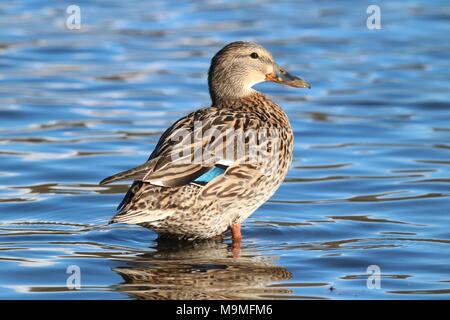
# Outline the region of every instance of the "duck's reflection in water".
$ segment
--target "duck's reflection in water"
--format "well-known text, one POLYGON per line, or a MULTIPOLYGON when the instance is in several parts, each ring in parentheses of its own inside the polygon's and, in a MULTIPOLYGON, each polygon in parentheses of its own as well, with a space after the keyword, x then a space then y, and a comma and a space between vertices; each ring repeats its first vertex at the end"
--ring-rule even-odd
POLYGON ((118 286, 117 290, 126 292, 138 299, 244 299, 285 298, 293 292, 289 289, 284 288, 278 284, 272 288, 271 284, 291 278, 291 273, 285 268, 276 266, 272 258, 254 254, 248 249, 241 249, 238 256, 230 245, 220 242, 211 241, 198 243, 171 242, 166 240, 158 240, 156 247, 156 251, 140 255, 127 266, 115 268, 114 271, 123 277, 124 282, 118 286))

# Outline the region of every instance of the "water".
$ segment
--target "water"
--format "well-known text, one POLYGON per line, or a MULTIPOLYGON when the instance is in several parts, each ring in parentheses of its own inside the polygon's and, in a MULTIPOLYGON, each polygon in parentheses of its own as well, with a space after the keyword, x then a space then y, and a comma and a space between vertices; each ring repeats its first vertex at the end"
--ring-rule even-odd
POLYGON ((82 9, 82 31, 65 29, 65 4, 46 1, 1 2, 0 8, 0 297, 27 299, 78 299, 201 298, 450 299, 450 171, 450 91, 450 5, 436 1, 380 1, 382 30, 367 30, 366 22, 368 2, 274 1, 213 1, 209 2, 75 1, 82 9), (184 114, 210 102, 205 81, 210 57, 227 42, 240 39, 257 41, 269 48, 280 63, 312 84, 310 92, 266 83, 257 87, 285 108, 296 132, 295 158, 288 178, 273 198, 247 220, 243 228, 245 240, 239 257, 233 256, 228 235, 223 243, 171 244, 157 242, 155 233, 137 226, 105 225, 128 187, 126 183, 99 187, 101 178, 144 162, 164 129, 184 114), (69 265, 81 268, 81 289, 71 291, 66 285, 69 265), (367 288, 367 267, 377 265, 381 272, 381 289, 367 288))

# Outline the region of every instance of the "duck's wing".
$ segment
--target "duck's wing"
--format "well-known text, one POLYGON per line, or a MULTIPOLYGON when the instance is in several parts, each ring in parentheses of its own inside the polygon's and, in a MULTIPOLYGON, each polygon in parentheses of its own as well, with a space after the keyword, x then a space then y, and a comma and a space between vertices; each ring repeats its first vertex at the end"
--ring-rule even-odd
POLYGON ((135 167, 103 179, 100 183, 102 185, 122 180, 131 180, 147 182, 157 185, 171 187, 185 184, 185 182, 202 174, 205 169, 201 162, 193 162, 191 149, 197 147, 198 143, 193 142, 193 124, 195 117, 195 112, 181 119, 165 131, 147 162, 135 167))
POLYGON ((225 158, 227 148, 236 141, 227 137, 231 132, 227 129, 236 130, 245 130, 260 125, 260 119, 253 115, 246 113, 238 113, 232 110, 223 110, 214 107, 210 107, 192 113, 178 121, 163 134, 148 161, 140 166, 124 171, 102 180, 100 185, 122 180, 132 180, 146 182, 159 186, 176 187, 193 182, 217 165, 230 164, 230 159, 225 158))

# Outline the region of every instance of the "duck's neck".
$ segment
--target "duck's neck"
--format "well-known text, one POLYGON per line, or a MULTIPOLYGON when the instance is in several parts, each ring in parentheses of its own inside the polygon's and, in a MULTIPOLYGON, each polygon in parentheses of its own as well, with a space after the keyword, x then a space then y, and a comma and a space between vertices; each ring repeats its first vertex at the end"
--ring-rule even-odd
POLYGON ((245 86, 239 83, 229 84, 231 83, 223 83, 217 82, 219 83, 213 84, 209 83, 209 91, 211 99, 213 104, 219 104, 227 101, 246 98, 258 92, 250 87, 252 86, 245 86))
POLYGON ((226 72, 220 72, 215 68, 211 68, 208 75, 208 85, 211 98, 213 104, 218 104, 224 101, 245 98, 257 92, 256 90, 252 89, 252 86, 258 82, 253 81, 237 70, 229 70, 226 72))
POLYGON ((276 123, 281 122, 287 127, 290 126, 288 118, 286 114, 280 106, 279 106, 266 96, 258 91, 254 91, 254 93, 242 98, 240 98, 237 100, 230 100, 224 101, 219 104, 214 105, 221 108, 228 109, 238 110, 241 112, 249 112, 260 115, 265 116, 266 120, 275 119, 276 123))
POLYGON ((253 89, 249 89, 250 90, 238 93, 240 94, 220 95, 215 95, 211 93, 212 106, 213 105, 218 105, 234 103, 237 101, 243 101, 248 99, 257 94, 259 94, 259 92, 253 89))
POLYGON ((264 114, 284 113, 280 107, 263 94, 253 89, 253 93, 243 97, 228 99, 220 100, 212 105, 224 109, 229 109, 238 110, 242 112, 248 112, 264 114))

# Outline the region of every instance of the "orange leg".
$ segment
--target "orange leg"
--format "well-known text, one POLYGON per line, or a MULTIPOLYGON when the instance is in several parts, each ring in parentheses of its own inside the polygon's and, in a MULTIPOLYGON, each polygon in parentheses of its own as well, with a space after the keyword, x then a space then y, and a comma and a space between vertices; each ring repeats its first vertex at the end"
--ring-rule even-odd
POLYGON ((236 224, 232 224, 231 227, 232 239, 233 243, 240 243, 242 240, 242 236, 241 232, 240 223, 234 223, 236 224))
POLYGON ((233 257, 235 258, 239 258, 242 236, 239 222, 234 224, 232 224, 230 228, 231 229, 232 237, 232 247, 233 257))
POLYGON ((239 222, 238 223, 232 224, 230 228, 231 229, 232 239, 232 249, 233 257, 235 258, 239 258, 241 245, 242 237, 240 226, 239 222))

